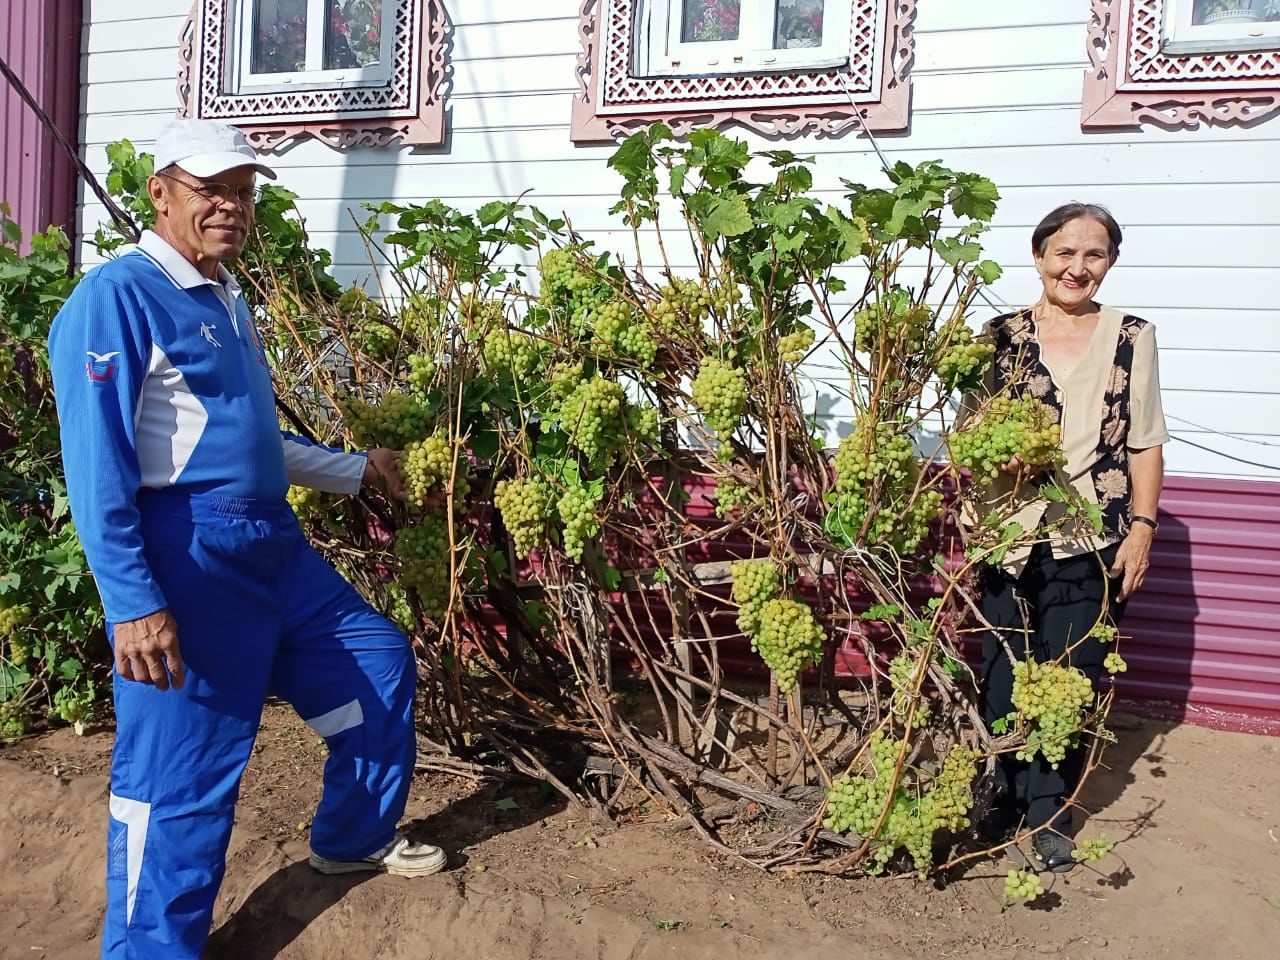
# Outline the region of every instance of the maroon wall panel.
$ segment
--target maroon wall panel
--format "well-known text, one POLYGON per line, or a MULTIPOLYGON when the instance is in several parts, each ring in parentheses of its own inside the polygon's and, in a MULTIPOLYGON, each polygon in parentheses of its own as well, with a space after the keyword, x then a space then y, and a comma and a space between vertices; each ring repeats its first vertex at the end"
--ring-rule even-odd
MULTIPOLYGON (((78 141, 80 84, 80 41, 82 30, 82 0, 0 0, 0 55, 16 73, 74 146, 78 141)), ((73 165, 34 114, 4 79, 0 77, 0 200, 8 203, 25 237, 54 223, 70 231, 74 225, 76 180, 73 165)))

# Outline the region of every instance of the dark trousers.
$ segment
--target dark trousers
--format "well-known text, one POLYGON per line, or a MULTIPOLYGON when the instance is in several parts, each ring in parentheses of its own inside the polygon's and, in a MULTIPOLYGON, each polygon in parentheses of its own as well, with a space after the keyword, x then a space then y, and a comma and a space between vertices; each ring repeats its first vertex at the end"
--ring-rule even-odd
MULTIPOLYGON (((1013 667, 1004 644, 1019 661, 1029 656, 1040 662, 1056 660, 1073 647, 1065 660, 1085 673, 1097 689, 1102 663, 1111 646, 1086 636, 1097 621, 1106 601, 1111 622, 1117 625, 1126 605, 1114 599, 1121 583, 1107 575, 1119 545, 1112 545, 1099 552, 1055 560, 1047 544, 1037 544, 1020 576, 1015 577, 997 567, 985 568, 982 578, 982 613, 994 628, 983 637, 981 707, 987 726, 1012 712, 1013 667)), ((1030 761, 1018 761, 1011 752, 999 757, 996 778, 997 803, 1011 805, 1025 811, 1029 829, 1049 825, 1065 834, 1071 827, 1071 815, 1064 803, 1077 789, 1090 746, 1086 742, 1069 749, 1056 771, 1039 755, 1030 761)))

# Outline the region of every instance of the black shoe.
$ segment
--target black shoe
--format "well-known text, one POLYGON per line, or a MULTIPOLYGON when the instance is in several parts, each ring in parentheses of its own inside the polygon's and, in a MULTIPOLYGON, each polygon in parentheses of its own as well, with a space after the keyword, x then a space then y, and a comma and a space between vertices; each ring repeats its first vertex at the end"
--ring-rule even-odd
POLYGON ((1044 829, 1035 835, 1032 840, 1033 853, 1044 865, 1045 870, 1056 873, 1070 872, 1078 863, 1072 854, 1076 847, 1071 840, 1048 829, 1044 829))

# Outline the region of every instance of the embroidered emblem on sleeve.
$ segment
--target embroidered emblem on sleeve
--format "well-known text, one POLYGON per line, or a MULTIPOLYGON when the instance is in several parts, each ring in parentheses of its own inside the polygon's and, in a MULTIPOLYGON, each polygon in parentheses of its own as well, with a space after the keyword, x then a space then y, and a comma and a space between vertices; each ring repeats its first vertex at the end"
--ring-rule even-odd
POLYGON ((86 362, 86 371, 89 381, 97 383, 105 383, 113 380, 117 371, 117 364, 114 359, 120 355, 118 351, 101 354, 90 351, 85 351, 88 358, 86 362))

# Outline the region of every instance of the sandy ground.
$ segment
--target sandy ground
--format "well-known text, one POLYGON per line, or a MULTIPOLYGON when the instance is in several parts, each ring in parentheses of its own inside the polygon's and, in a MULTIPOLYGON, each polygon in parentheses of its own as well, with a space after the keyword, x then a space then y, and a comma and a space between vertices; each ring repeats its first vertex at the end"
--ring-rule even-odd
MULTIPOLYGON (((1280 741, 1122 716, 1114 718, 1121 740, 1085 797, 1095 814, 1084 835, 1102 831, 1118 842, 1115 854, 1096 866, 1046 881, 1050 891, 1038 904, 1001 910, 1000 891, 1008 862, 984 862, 944 884, 903 880, 846 880, 766 875, 713 854, 688 832, 674 831, 640 806, 620 829, 602 828, 585 813, 531 787, 483 786, 436 776, 415 782, 409 809, 409 832, 448 848, 451 868, 434 878, 321 878, 305 865, 307 820, 318 793, 323 746, 284 708, 270 707, 248 772, 207 957, 217 960, 362 960, 575 960, 579 958, 943 958, 1190 958, 1201 960, 1280 959, 1280 741)), ((0 750, 0 958, 70 960, 95 957, 103 904, 102 881, 110 730, 79 737, 62 730, 0 750)))

